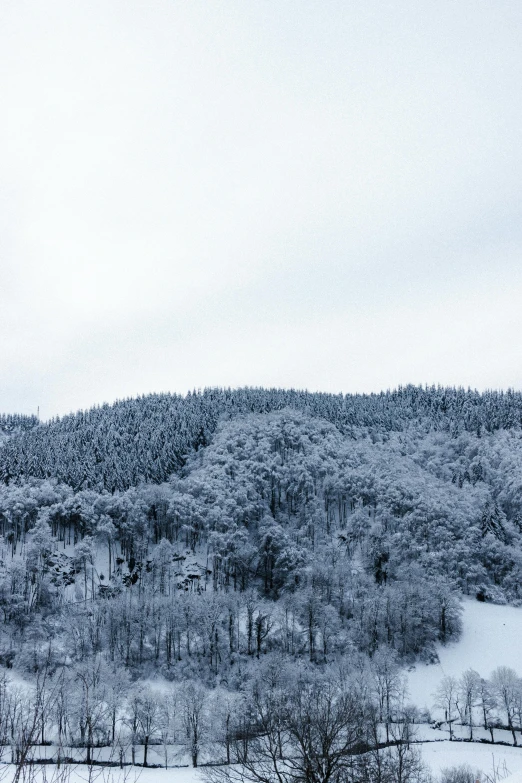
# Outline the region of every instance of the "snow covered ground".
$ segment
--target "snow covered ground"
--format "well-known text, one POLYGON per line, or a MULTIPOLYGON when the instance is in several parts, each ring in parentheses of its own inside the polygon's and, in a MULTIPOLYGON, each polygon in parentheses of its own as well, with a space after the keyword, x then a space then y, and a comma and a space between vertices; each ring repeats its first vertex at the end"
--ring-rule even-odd
POLYGON ((505 765, 510 774, 519 774, 522 778, 522 749, 518 748, 498 746, 491 746, 474 743, 468 743, 444 741, 445 742, 436 742, 424 743, 420 746, 422 750, 422 758, 430 770, 436 775, 444 768, 468 764, 474 770, 479 770, 490 775, 494 767, 505 765))
MULTIPOLYGON (((483 745, 475 743, 441 741, 420 744, 422 758, 436 778, 443 768, 469 764, 473 770, 481 771, 488 774, 492 773, 493 768, 504 768, 514 777, 508 783, 522 783, 522 748, 483 745)), ((71 768, 70 783, 203 783, 202 770, 188 766, 184 767, 154 768, 127 767, 122 771, 118 768, 94 767, 90 769, 84 765, 79 764, 71 768)), ((53 775, 56 771, 55 765, 46 765, 35 773, 35 783, 52 783, 53 775)), ((10 765, 0 765, 0 780, 4 783, 11 783, 15 768, 10 765)))
MULTIPOLYGON (((200 770, 189 767, 162 769, 146 769, 135 767, 125 767, 123 771, 118 768, 111 768, 97 767, 89 768, 83 765, 79 765, 71 768, 69 783, 204 783, 200 770)), ((46 765, 36 770, 35 783, 52 783, 53 778, 59 783, 57 776, 57 768, 53 765, 46 765)), ((11 783, 15 768, 10 765, 0 766, 0 780, 4 783, 11 783)), ((60 783, 67 783, 64 779, 60 783)))
POLYGON ((467 668, 474 668, 482 677, 489 677, 492 671, 499 666, 507 666, 513 668, 522 677, 522 608, 482 603, 472 599, 464 599, 463 608, 463 632, 460 640, 456 643, 446 646, 438 645, 439 664, 417 664, 413 671, 408 672, 409 700, 420 708, 426 707, 434 714, 433 706, 434 694, 442 678, 449 675, 459 678, 467 668))

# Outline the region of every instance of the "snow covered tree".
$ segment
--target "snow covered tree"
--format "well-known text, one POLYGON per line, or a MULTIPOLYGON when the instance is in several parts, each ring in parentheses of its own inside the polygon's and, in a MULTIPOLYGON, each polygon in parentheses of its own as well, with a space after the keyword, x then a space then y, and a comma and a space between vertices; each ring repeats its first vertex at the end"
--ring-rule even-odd
POLYGON ((473 740, 473 711, 481 689, 481 679, 479 673, 472 669, 468 669, 463 673, 459 683, 459 703, 462 703, 462 717, 463 721, 468 723, 470 731, 470 740, 473 740))
POLYGON ((491 676, 491 682, 497 701, 499 707, 503 710, 507 720, 508 729, 512 732, 513 743, 516 747, 517 742, 514 724, 514 720, 521 683, 515 671, 509 667, 501 666, 495 669, 491 676))
POLYGON ((448 723, 450 735, 450 742, 453 738, 453 722, 456 718, 459 690, 459 685, 457 679, 451 676, 444 676, 440 683, 435 694, 435 706, 439 707, 443 712, 444 716, 444 720, 448 723))
POLYGON ((182 710, 182 718, 186 745, 191 757, 192 767, 197 768, 202 748, 206 739, 206 735, 208 726, 207 720, 208 698, 205 688, 199 683, 189 681, 182 686, 180 694, 180 702, 182 710))

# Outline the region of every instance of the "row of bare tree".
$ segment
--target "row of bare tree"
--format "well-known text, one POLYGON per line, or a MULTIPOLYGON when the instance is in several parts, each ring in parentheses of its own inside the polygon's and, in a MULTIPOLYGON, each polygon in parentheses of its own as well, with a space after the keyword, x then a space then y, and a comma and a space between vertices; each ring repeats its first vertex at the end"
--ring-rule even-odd
POLYGON ((448 724, 451 740, 454 734, 453 725, 457 720, 469 727, 469 737, 472 741, 474 726, 481 725, 490 733, 491 741, 494 742, 494 728, 508 728, 512 735, 513 745, 517 745, 517 729, 522 736, 522 680, 512 668, 501 666, 495 669, 489 679, 483 678, 476 670, 467 669, 459 679, 449 676, 443 678, 437 690, 435 705, 443 711, 445 720, 448 724))
POLYGON ((403 680, 392 653, 384 649, 377 654, 370 669, 362 655, 351 666, 325 672, 313 667, 296 668, 271 660, 241 694, 220 689, 208 690, 198 682, 188 681, 176 686, 163 683, 161 690, 150 685, 130 684, 127 678, 118 679, 101 660, 67 672, 43 669, 32 686, 11 686, 4 677, 0 683, 0 747, 16 771, 17 783, 25 768, 41 762, 44 743, 52 745, 50 757, 59 767, 79 760, 71 745, 85 749, 81 761, 90 768, 100 761, 123 768, 136 765, 138 746, 143 766, 149 766, 151 744, 161 755, 165 768, 186 754, 195 768, 203 762, 210 783, 325 783, 336 782, 419 783, 424 772, 412 735, 411 715, 405 705, 403 680))

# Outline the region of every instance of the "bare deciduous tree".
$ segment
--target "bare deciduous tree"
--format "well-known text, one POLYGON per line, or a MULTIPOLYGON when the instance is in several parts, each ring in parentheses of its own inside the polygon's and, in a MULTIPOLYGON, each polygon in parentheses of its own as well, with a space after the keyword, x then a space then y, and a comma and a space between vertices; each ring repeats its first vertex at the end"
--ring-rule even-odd
POLYGON ((206 723, 207 693, 204 687, 198 683, 193 681, 187 683, 182 687, 180 697, 182 708, 182 716, 187 746, 189 750, 193 767, 197 767, 206 731, 206 723))
POLYGON ((318 678, 310 682, 298 682, 287 690, 262 691, 259 687, 254 689, 247 707, 249 740, 247 747, 240 737, 233 743, 232 766, 209 768, 205 773, 206 778, 213 783, 326 783, 343 779, 349 780, 356 767, 356 754, 366 748, 364 743, 365 707, 354 691, 342 690, 325 678, 318 678))
POLYGON ((445 721, 448 723, 450 735, 450 742, 453 738, 453 722, 455 718, 455 714, 457 709, 458 689, 458 682, 455 677, 445 676, 441 681, 435 695, 435 705, 443 710, 445 721))
POLYGON ((517 746, 517 740, 513 721, 518 697, 518 693, 521 687, 520 680, 514 670, 508 667, 500 666, 491 674, 491 682, 499 705, 504 711, 506 715, 508 727, 512 734, 513 740, 513 744, 517 746))

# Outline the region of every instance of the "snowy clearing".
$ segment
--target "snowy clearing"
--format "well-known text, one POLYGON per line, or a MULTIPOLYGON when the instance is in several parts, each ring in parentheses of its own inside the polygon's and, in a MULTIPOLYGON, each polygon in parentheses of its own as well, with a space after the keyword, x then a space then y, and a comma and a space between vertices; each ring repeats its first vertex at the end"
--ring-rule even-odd
MULTIPOLYGON (((78 765, 71 768, 70 783, 202 783, 202 776, 199 770, 189 767, 163 769, 159 768, 153 768, 125 767, 123 771, 118 768, 100 767, 88 767, 84 765, 78 765)), ((36 770, 35 783, 42 783, 52 780, 54 775, 58 775, 56 765, 46 765, 36 770)), ((16 768, 11 765, 0 766, 0 780, 4 783, 11 783, 16 768)))
POLYGON ((499 666, 509 666, 522 676, 522 608, 484 603, 471 599, 463 599, 463 632, 460 640, 456 643, 437 647, 439 663, 426 665, 419 662, 408 675, 409 700, 420 708, 426 708, 433 712, 434 694, 443 676, 460 677, 467 668, 474 668, 482 677, 489 677, 492 671, 499 666))
POLYGON ((427 766, 434 774, 438 774, 443 768, 468 764, 474 769, 487 773, 491 773, 493 768, 493 762, 496 766, 505 764, 510 773, 522 773, 522 748, 483 745, 479 743, 469 743, 445 741, 441 742, 424 743, 421 745, 422 751, 422 757, 427 766))

